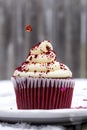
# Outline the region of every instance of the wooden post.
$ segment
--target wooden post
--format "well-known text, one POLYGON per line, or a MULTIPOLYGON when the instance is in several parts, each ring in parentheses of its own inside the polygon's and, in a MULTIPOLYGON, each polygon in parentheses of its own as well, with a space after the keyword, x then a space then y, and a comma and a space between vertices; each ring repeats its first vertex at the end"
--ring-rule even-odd
POLYGON ((6 19, 5 12, 5 8, 2 2, 0 2, 0 79, 5 79, 6 78, 6 74, 7 70, 6 72, 6 66, 7 62, 6 61, 7 56, 6 53, 7 55, 6 44, 7 44, 5 40, 5 33, 6 29, 5 26, 6 28, 5 21, 6 20, 5 17, 6 19))
POLYGON ((71 16, 72 16, 71 19, 72 31, 71 29, 72 37, 72 59, 73 67, 72 65, 73 75, 75 77, 79 77, 80 75, 80 49, 81 51, 80 44, 80 38, 81 24, 81 16, 80 9, 81 5, 80 7, 80 1, 78 0, 72 0, 71 3, 72 1, 71 6, 72 4, 71 9, 72 9, 71 16))
POLYGON ((58 50, 57 54, 59 58, 59 61, 65 63, 65 19, 64 4, 64 0, 56 0, 56 4, 55 2, 56 8, 56 24, 55 29, 56 27, 56 34, 55 32, 56 38, 56 45, 58 49, 56 50, 58 50))
POLYGON ((80 76, 81 78, 85 78, 87 73, 86 70, 87 57, 86 54, 86 39, 87 41, 86 37, 87 33, 86 31, 87 27, 86 23, 87 25, 87 16, 86 12, 87 14, 86 9, 86 3, 87 5, 86 1, 81 0, 81 48, 80 57, 81 55, 80 60, 80 76))
POLYGON ((71 1, 69 0, 65 0, 65 20, 66 18, 65 23, 65 64, 69 66, 68 67, 72 70, 70 71, 74 71, 72 69, 73 62, 72 64, 72 51, 71 53, 72 45, 71 40, 72 40, 71 27, 72 29, 71 24, 71 16, 72 18, 71 11, 71 1))

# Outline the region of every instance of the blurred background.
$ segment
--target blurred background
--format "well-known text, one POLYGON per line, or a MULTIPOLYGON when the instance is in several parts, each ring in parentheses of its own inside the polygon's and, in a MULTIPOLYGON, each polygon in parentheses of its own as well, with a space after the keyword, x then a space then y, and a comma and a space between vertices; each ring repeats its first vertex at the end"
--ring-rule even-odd
POLYGON ((51 41, 53 44, 54 49, 57 55, 59 61, 69 66, 69 67, 73 73, 73 77, 76 78, 87 78, 87 0, 0 0, 0 80, 10 79, 14 71, 14 69, 24 61, 31 47, 34 45, 38 42, 42 41, 45 39, 51 41), (28 23, 32 26, 33 31, 29 33, 27 32, 26 32, 25 28, 28 23))

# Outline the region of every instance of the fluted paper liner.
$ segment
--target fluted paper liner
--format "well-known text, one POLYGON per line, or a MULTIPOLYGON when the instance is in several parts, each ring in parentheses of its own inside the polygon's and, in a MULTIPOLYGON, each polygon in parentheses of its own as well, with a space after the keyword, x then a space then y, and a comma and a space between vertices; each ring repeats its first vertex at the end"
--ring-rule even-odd
POLYGON ((69 108, 71 107, 72 95, 73 95, 74 81, 71 79, 55 79, 39 78, 17 78, 13 77, 11 78, 14 85, 14 88, 16 96, 16 100, 18 109, 54 109, 65 108, 69 108))

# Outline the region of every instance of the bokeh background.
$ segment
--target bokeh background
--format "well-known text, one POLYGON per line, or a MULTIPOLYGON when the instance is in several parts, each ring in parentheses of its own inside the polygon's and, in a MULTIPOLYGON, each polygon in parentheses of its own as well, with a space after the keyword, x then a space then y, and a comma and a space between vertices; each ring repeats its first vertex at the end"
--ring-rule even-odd
POLYGON ((68 65, 73 73, 73 77, 76 78, 87 78, 87 0, 0 0, 0 80, 4 80, 8 79, 12 76, 14 69, 24 61, 31 47, 36 44, 36 43, 44 40, 45 39, 51 41, 53 45, 55 51, 57 55, 59 61, 64 63, 64 64, 68 65), (31 33, 26 32, 25 27, 28 23, 32 26, 33 30, 31 33))

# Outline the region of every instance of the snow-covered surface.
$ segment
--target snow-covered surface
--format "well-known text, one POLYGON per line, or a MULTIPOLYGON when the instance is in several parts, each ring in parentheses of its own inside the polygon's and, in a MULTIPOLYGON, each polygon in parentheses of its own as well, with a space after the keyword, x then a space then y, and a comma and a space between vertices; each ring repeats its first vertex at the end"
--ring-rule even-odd
POLYGON ((75 79, 75 85, 74 90, 72 103, 72 107, 87 107, 87 79, 75 79))
POLYGON ((28 124, 24 123, 19 123, 21 124, 18 123, 13 125, 11 124, 5 123, 1 123, 0 126, 0 130, 65 130, 65 128, 60 126, 53 126, 49 125, 45 126, 46 125, 42 126, 44 125, 40 126, 32 126, 28 124))
MULTIPOLYGON (((18 111, 16 107, 15 92, 14 94, 13 83, 12 85, 11 81, 0 81, 0 115, 4 115, 4 117, 6 116, 10 117, 8 116, 14 116, 12 115, 19 116, 14 114, 17 114, 18 111)), ((72 105, 73 109, 74 107, 77 108, 87 108, 87 79, 75 79, 75 86, 73 96, 72 105)), ((40 128, 39 128, 36 126, 32 126, 26 123, 17 123, 13 125, 6 123, 0 123, 0 129, 5 130, 29 130, 27 129, 34 130, 40 129, 45 130, 43 129, 47 130, 52 129, 50 130, 54 129, 57 130, 55 129, 59 130, 64 129, 59 127, 60 126, 40 126, 40 128)), ((52 111, 51 110, 51 116, 53 116, 54 115, 55 117, 55 111, 53 115, 52 111)), ((71 116, 72 114, 74 110, 74 108, 71 112, 71 116)), ((22 114, 20 114, 20 117, 24 115, 23 114, 21 111, 22 114)), ((82 111, 81 115, 82 114, 86 114, 82 112, 84 111, 82 111)), ((83 109, 86 111, 87 111, 87 109, 83 109)), ((40 111, 37 111, 37 113, 34 113, 36 114, 40 111)), ((31 115, 32 117, 32 112, 31 111, 31 115)), ((42 112, 43 114, 44 112, 44 111, 42 112)), ((70 112, 69 110, 68 114, 70 112)), ((63 110, 66 111, 68 110, 63 110)), ((40 114, 41 117, 41 112, 40 114)), ((36 115, 33 115, 33 117, 34 116, 36 115)), ((79 113, 78 111, 77 113, 79 113)), ((78 110, 79 112, 79 109, 78 110)), ((49 117, 49 114, 48 115, 49 117)), ((26 115, 25 116, 26 118, 26 115)))
POLYGON ((4 110, 8 109, 6 110, 11 109, 16 109, 16 103, 14 90, 12 82, 7 80, 8 81, 0 81, 0 109, 6 109, 4 110))

